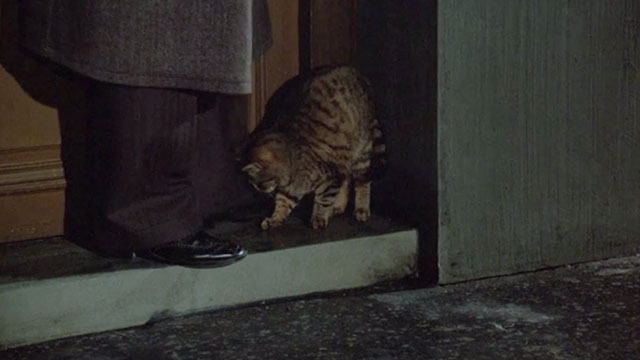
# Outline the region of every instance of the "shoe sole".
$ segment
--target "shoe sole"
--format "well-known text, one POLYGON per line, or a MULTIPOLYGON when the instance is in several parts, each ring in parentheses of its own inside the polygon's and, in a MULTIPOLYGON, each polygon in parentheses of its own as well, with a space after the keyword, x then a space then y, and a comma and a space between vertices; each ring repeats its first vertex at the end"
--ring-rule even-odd
POLYGON ((204 259, 197 261, 183 261, 179 262, 170 260, 152 253, 153 252, 145 253, 136 253, 135 256, 148 260, 165 264, 174 265, 193 268, 213 268, 227 266, 231 265, 243 259, 248 255, 247 251, 243 249, 238 255, 224 259, 204 259))

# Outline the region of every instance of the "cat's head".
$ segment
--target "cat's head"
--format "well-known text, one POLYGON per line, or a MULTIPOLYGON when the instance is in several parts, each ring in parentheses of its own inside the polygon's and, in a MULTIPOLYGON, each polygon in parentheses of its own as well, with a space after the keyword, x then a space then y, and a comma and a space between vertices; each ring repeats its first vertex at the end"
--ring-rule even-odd
POLYGON ((251 144, 245 149, 244 164, 242 170, 247 176, 252 186, 258 191, 273 195, 277 187, 286 182, 289 177, 289 173, 288 160, 286 156, 286 143, 281 139, 275 138, 267 138, 251 144))

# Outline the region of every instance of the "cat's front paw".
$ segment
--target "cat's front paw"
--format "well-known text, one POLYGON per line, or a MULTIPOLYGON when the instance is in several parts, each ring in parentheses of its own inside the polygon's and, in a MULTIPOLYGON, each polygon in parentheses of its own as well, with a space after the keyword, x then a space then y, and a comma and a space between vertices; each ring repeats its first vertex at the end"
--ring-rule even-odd
POLYGON ((311 225, 313 229, 322 229, 327 227, 329 223, 329 218, 325 218, 320 216, 314 216, 311 221, 311 225))
POLYGON ((370 218, 371 214, 369 209, 355 209, 354 212, 354 216, 356 220, 360 222, 364 222, 368 220, 370 218))
POLYGON ((265 218, 261 223, 261 227, 263 230, 267 230, 275 228, 280 226, 284 223, 282 221, 278 221, 271 219, 273 218, 267 217, 269 218, 265 218))

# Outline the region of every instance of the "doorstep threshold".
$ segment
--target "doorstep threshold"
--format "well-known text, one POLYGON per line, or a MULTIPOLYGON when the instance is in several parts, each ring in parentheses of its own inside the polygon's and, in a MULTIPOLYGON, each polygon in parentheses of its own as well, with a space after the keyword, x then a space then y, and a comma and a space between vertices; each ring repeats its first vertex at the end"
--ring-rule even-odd
POLYGON ((141 325, 158 316, 175 316, 294 296, 368 286, 383 281, 401 278, 415 272, 419 237, 414 229, 389 219, 374 216, 368 223, 359 224, 346 217, 334 218, 328 229, 313 230, 293 217, 284 228, 264 232, 254 223, 222 223, 209 231, 246 246, 250 254, 238 263, 221 268, 197 269, 157 264, 140 258, 128 259, 115 259, 100 257, 60 238, 0 245, 0 347, 7 348, 66 337, 141 325))

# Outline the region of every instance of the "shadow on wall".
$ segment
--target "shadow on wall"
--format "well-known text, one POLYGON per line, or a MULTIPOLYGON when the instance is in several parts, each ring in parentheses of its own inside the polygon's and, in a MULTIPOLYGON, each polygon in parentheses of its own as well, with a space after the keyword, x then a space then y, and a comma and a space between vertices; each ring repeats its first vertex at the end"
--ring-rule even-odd
POLYGON ((56 69, 45 60, 31 54, 21 46, 21 31, 20 0, 0 0, 0 63, 8 73, 14 77, 23 89, 34 99, 46 105, 58 108, 63 102, 69 91, 60 91, 70 87, 69 81, 62 73, 63 69, 56 69))
POLYGON ((28 52, 21 44, 21 31, 20 0, 0 0, 0 63, 8 73, 12 75, 25 92, 38 102, 58 109, 61 123, 62 130, 68 127, 68 123, 77 118, 82 113, 84 86, 83 80, 72 76, 71 72, 46 60, 28 52))
POLYGON ((374 188, 376 210, 383 208, 388 212, 412 221, 420 231, 419 269, 421 277, 427 282, 437 282, 437 231, 438 227, 437 180, 437 121, 437 49, 436 0, 381 0, 379 1, 358 1, 358 50, 357 54, 358 64, 362 71, 371 81, 374 87, 378 115, 385 132, 388 157, 388 176, 374 188))

